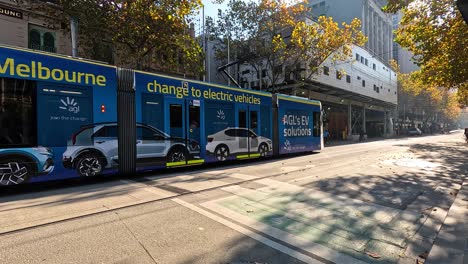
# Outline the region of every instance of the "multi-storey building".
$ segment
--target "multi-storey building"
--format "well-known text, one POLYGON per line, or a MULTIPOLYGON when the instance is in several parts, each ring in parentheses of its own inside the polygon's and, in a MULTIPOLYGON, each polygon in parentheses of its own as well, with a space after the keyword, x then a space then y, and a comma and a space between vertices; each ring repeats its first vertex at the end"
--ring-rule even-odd
MULTIPOLYGON (((394 41, 393 44, 393 50, 392 59, 396 61, 398 64, 402 73, 407 73, 419 70, 419 68, 412 58, 413 58, 413 54, 406 49, 402 48, 398 43, 394 41)), ((399 23, 402 18, 402 14, 400 11, 398 12, 392 16, 393 30, 395 30, 399 27, 399 23)), ((396 37, 394 34, 394 38, 396 37)))
MULTIPOLYGON (((323 62, 318 72, 312 73, 304 67, 299 71, 286 71, 286 66, 282 69, 284 74, 278 82, 285 84, 274 90, 280 92, 322 101, 325 117, 325 126, 329 131, 333 138, 338 139, 351 136, 357 138, 361 130, 371 137, 387 136, 393 134, 393 120, 394 112, 397 102, 397 77, 395 72, 365 49, 357 46, 352 46, 352 55, 347 61, 333 61, 329 59, 323 62)), ((240 69, 240 81, 244 88, 254 89, 271 90, 268 77, 270 69, 259 69, 258 73, 251 65, 241 64, 240 69)))
MULTIPOLYGON (((385 136, 392 135, 394 131, 394 121, 398 95, 396 73, 391 70, 388 63, 392 56, 392 20, 390 15, 384 13, 380 10, 387 1, 373 0, 350 0, 346 1, 334 0, 311 0, 312 14, 313 19, 319 16, 330 16, 339 23, 344 22, 349 23, 355 18, 362 20, 362 32, 369 37, 364 47, 353 46, 353 56, 345 61, 333 62, 328 58, 320 67, 319 72, 311 75, 303 66, 300 75, 296 70, 293 74, 287 70, 288 65, 283 65, 284 78, 276 83, 285 83, 279 88, 280 92, 322 100, 325 116, 325 126, 329 131, 333 138, 356 137, 362 130, 369 136, 385 136)), ((254 89, 267 89, 271 85, 267 77, 272 69, 259 69, 257 73, 250 65, 240 65, 240 82, 244 87, 254 89)))
POLYGON ((385 13, 380 9, 386 4, 386 0, 312 0, 309 3, 312 8, 312 12, 315 17, 322 16, 332 17, 336 22, 340 23, 344 22, 349 23, 355 18, 361 19, 362 25, 362 32, 368 37, 368 41, 365 45, 365 48, 374 56, 386 63, 392 58, 393 41, 392 24, 392 18, 390 14, 385 13))

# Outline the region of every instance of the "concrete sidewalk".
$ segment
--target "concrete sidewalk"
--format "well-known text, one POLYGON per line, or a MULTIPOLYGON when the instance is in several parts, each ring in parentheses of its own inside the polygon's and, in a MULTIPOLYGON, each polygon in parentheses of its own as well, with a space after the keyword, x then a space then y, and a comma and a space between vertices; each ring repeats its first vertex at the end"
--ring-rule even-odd
POLYGON ((448 214, 429 254, 425 264, 436 264, 440 263, 449 264, 464 264, 468 263, 468 183, 466 175, 465 179, 460 189, 454 202, 450 208, 448 214))

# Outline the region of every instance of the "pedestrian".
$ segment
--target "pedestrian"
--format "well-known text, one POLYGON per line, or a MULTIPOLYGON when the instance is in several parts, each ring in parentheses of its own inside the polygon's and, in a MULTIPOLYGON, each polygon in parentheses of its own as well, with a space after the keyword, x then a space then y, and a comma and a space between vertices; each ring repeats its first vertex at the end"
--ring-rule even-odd
POLYGON ((465 140, 468 144, 468 128, 465 128, 464 134, 465 136, 465 140))
POLYGON ((362 141, 364 141, 364 132, 363 128, 360 128, 359 139, 360 143, 362 141))
POLYGON ((325 129, 324 134, 323 132, 324 144, 327 144, 329 139, 329 133, 328 129, 325 129))

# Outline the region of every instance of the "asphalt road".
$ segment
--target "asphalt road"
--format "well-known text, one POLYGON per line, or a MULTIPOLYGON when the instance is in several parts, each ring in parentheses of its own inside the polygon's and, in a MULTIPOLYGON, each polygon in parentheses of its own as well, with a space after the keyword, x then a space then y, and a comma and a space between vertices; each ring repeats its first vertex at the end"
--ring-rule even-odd
MULTIPOLYGON (((198 167, 193 170, 179 170, 160 175, 81 182, 68 182, 45 187, 35 187, 17 194, 7 192, 0 196, 0 263, 261 263, 410 263, 423 262, 429 252, 467 174, 468 145, 463 141, 461 131, 453 134, 384 140, 328 147, 321 153, 213 167, 198 167)), ((461 225, 467 225, 466 219, 451 219, 461 225)))

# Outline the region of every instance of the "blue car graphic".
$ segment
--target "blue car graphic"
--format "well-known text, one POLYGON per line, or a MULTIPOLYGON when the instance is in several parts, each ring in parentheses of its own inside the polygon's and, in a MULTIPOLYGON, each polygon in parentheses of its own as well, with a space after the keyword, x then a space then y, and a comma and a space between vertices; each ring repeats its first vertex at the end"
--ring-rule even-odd
POLYGON ((0 185, 15 185, 27 182, 31 177, 48 174, 53 171, 54 167, 53 156, 52 150, 46 147, 38 146, 39 147, 21 148, 0 149, 0 185))

